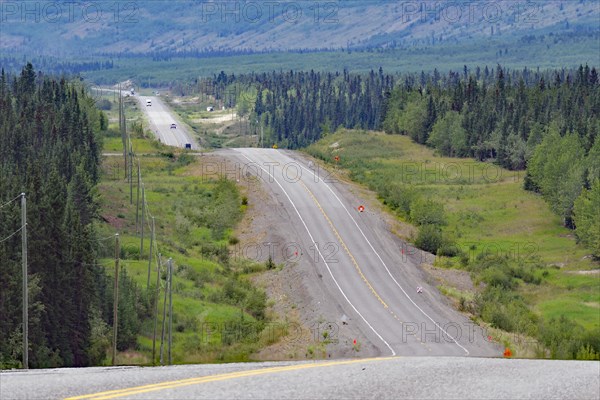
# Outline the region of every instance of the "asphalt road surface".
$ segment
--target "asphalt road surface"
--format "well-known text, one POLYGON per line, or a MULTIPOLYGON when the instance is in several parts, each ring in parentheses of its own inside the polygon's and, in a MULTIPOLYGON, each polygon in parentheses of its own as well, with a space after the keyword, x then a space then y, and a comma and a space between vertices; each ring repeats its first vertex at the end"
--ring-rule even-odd
POLYGON ((334 295, 339 307, 357 324, 370 343, 375 344, 382 356, 478 356, 501 357, 504 349, 495 344, 482 329, 445 303, 436 289, 425 281, 418 268, 419 257, 411 257, 412 248, 398 246, 396 238, 389 232, 376 232, 372 227, 369 209, 361 213, 354 197, 345 190, 344 185, 324 171, 285 150, 247 148, 230 150, 231 158, 237 160, 241 179, 259 178, 280 200, 281 206, 287 209, 289 220, 282 220, 281 224, 295 224, 301 236, 298 243, 289 245, 290 259, 299 254, 308 255, 322 278, 328 291, 334 295), (422 288, 422 293, 417 293, 417 287, 422 288))
MULTIPOLYGON (((227 170, 236 172, 238 178, 266 185, 277 197, 289 216, 283 223, 296 225, 301 236, 293 239, 297 247, 289 246, 290 258, 310 255, 327 289, 337 301, 337 305, 360 329, 369 342, 378 348, 382 357, 370 359, 347 359, 313 362, 283 362, 179 366, 150 368, 128 367, 9 371, 0 373, 0 399, 46 399, 57 398, 90 399, 130 398, 141 399, 254 399, 258 398, 307 399, 373 398, 382 399, 414 398, 499 399, 535 398, 540 399, 600 399, 600 362, 501 359, 502 349, 466 318, 445 304, 440 294, 424 280, 418 269, 418 259, 409 248, 397 247, 397 238, 373 229, 370 211, 359 212, 356 200, 338 180, 292 152, 270 149, 234 149, 223 152, 238 166, 227 170)), ((154 96, 148 114, 157 127, 171 125, 169 110, 154 96)), ((184 142, 159 130, 163 142, 177 146, 184 142)))
POLYGON ((198 149, 197 145, 188 132, 185 126, 178 120, 174 117, 174 113, 166 106, 158 96, 147 96, 135 95, 139 100, 141 109, 146 113, 152 130, 158 139, 164 144, 176 147, 185 148, 186 144, 190 143, 193 149, 198 149), (151 106, 147 106, 147 100, 151 100, 151 106), (176 123, 176 128, 171 128, 172 123, 176 123))
POLYGON ((314 362, 295 362, 194 365, 150 368, 126 367, 39 370, 4 372, 0 373, 0 399, 109 399, 120 398, 145 399, 405 399, 598 399, 600 395, 600 362, 520 360, 466 357, 395 357, 387 358, 314 362))

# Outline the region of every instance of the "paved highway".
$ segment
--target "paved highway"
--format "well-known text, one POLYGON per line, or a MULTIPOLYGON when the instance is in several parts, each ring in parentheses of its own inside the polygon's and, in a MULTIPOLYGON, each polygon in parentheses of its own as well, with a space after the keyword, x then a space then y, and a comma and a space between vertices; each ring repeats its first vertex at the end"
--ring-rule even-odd
POLYGON ((198 147, 185 127, 174 115, 158 96, 149 96, 135 95, 139 100, 140 107, 146 114, 150 123, 150 127, 160 141, 164 144, 176 147, 185 148, 186 144, 190 143, 193 149, 198 149, 198 147), (176 128, 171 128, 172 123, 176 123, 176 128), (146 105, 149 99, 151 102, 151 106, 146 105))
POLYGON ((463 357, 395 357, 387 358, 317 362, 294 362, 199 365, 148 368, 130 367, 64 369, 0 372, 0 399, 109 399, 120 398, 145 399, 402 399, 600 399, 600 362, 491 359, 463 357))
MULTIPOLYGON (((404 252, 392 234, 375 226, 374 213, 357 211, 359 199, 344 185, 309 163, 297 153, 271 149, 234 149, 219 152, 239 166, 239 178, 251 181, 256 177, 277 197, 289 216, 280 223, 296 225, 299 237, 289 238, 296 243, 301 256, 310 251, 310 259, 340 312, 356 324, 370 343, 378 349, 382 357, 371 359, 348 359, 314 362, 284 362, 180 366, 148 368, 127 367, 14 371, 0 372, 0 399, 38 399, 59 398, 92 399, 131 398, 139 399, 260 398, 385 398, 471 398, 475 399, 554 398, 600 398, 600 362, 516 360, 498 358, 502 350, 466 318, 445 304, 439 293, 425 281, 417 266, 419 259, 404 252), (423 293, 416 293, 417 287, 423 287, 423 293)), ((168 109, 154 96, 151 121, 170 125, 168 109)), ((183 143, 174 137, 163 136, 166 143, 183 143)))
POLYGON ((316 257, 309 257, 318 271, 330 293, 334 294, 339 308, 357 324, 372 344, 378 347, 382 356, 501 356, 503 349, 492 343, 481 329, 464 316, 445 304, 436 289, 428 284, 416 265, 420 260, 408 256, 390 232, 373 229, 372 212, 358 212, 359 200, 345 189, 345 185, 334 180, 328 183, 328 175, 292 152, 282 150, 249 148, 232 150, 242 172, 242 179, 248 174, 258 176, 278 197, 292 219, 281 223, 299 226, 301 251, 314 252, 316 257), (416 287, 423 287, 423 293, 417 293, 416 287))

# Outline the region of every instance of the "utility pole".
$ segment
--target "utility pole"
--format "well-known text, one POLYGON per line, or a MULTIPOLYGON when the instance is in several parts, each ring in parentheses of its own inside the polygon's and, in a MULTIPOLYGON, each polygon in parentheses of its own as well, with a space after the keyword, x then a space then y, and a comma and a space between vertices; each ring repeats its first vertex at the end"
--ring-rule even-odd
POLYGON ((22 247, 22 281, 23 286, 22 290, 23 302, 23 322, 22 320, 23 328, 23 369, 28 369, 28 290, 28 280, 27 257, 27 224, 26 220, 27 215, 26 208, 26 197, 25 193, 21 193, 21 205, 22 247))
MULTIPOLYGON (((141 187, 142 195, 142 205, 141 226, 141 234, 140 255, 140 259, 141 259, 144 249, 144 233, 145 213, 145 189, 142 183, 142 189, 141 187)), ((148 288, 149 286, 149 275, 148 277, 148 288)))
POLYGON ((115 268, 113 302, 113 329, 112 366, 116 365, 117 338, 118 324, 118 301, 119 279, 118 280, 119 270, 120 249, 119 242, 119 235, 117 232, 115 235, 115 268))
POLYGON ((169 325, 168 348, 168 361, 169 365, 172 365, 172 350, 171 352, 172 346, 172 305, 172 274, 173 270, 172 259, 171 257, 169 260, 169 325))
POLYGON ((141 178, 140 165, 138 160, 137 182, 137 192, 136 197, 137 195, 136 206, 136 232, 139 232, 138 228, 139 218, 139 204, 140 184, 141 178))
POLYGON ((129 141, 129 173, 130 193, 130 205, 132 205, 133 191, 132 171, 133 165, 133 152, 132 147, 131 138, 130 136, 128 137, 129 141))
POLYGON ((164 339, 165 333, 166 317, 166 313, 167 295, 169 288, 169 276, 168 271, 167 269, 166 280, 165 291, 164 295, 163 308, 162 329, 161 334, 160 359, 160 364, 162 365, 164 364, 163 359, 164 339))
POLYGON ((264 131, 262 121, 261 122, 261 146, 259 147, 264 147, 264 131))
MULTIPOLYGON (((155 364, 156 342, 157 325, 158 315, 158 306, 160 291, 160 271, 161 259, 161 255, 159 252, 157 263, 157 269, 156 292, 155 306, 154 315, 154 322, 153 339, 152 362, 154 366, 155 364)), ((153 221, 153 228, 154 226, 154 219, 153 221)))
POLYGON ((120 87, 119 83, 119 101, 118 105, 119 109, 119 130, 121 134, 123 146, 124 163, 124 167, 125 179, 129 178, 128 177, 128 172, 127 145, 127 141, 123 121, 123 107, 120 87))
POLYGON ((147 286, 147 290, 150 290, 149 289, 151 270, 152 257, 153 245, 155 230, 155 222, 154 217, 152 217, 151 232, 150 241, 149 256, 148 269, 147 286))

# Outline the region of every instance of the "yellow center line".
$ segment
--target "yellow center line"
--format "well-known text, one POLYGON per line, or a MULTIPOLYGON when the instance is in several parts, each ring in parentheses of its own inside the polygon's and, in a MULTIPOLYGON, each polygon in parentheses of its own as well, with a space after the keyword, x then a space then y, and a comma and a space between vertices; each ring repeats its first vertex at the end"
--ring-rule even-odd
POLYGON ((300 179, 301 184, 311 197, 327 221, 338 240, 350 258, 355 267, 362 279, 364 281, 371 291, 386 309, 388 309, 387 305, 375 290, 367 279, 363 273, 356 260, 348 248, 335 227, 330 219, 314 195, 306 185, 300 179))
MULTIPOLYGON (((312 192, 301 179, 299 181, 310 196, 328 222, 336 237, 351 259, 358 273, 374 295, 391 315, 398 321, 403 324, 402 320, 392 311, 375 290, 365 276, 354 257, 348 248, 330 219, 312 192)), ((424 342, 414 335, 413 335, 416 340, 427 347, 430 352, 432 350, 424 342)), ((273 162, 279 164, 276 160, 269 156, 265 156, 273 162)))
MULTIPOLYGON (((389 308, 388 306, 378 294, 367 279, 363 273, 357 262, 352 254, 344 242, 337 230, 317 199, 312 192, 306 185, 302 180, 298 180, 309 194, 327 221, 337 238, 340 243, 347 253, 351 259, 356 269, 360 275, 363 280, 367 285, 371 291, 381 303, 390 313, 394 318, 402 324, 402 320, 396 315, 394 311, 389 308)), ((430 347, 414 335, 415 339, 420 343, 425 346, 431 351, 430 347)))
POLYGON ((384 358, 375 358, 348 360, 322 363, 293 365, 280 367, 265 368, 221 374, 178 380, 127 388, 94 393, 85 395, 66 398, 65 400, 110 399, 175 388, 192 385, 253 376, 308 369, 369 362, 390 360, 398 357, 388 357, 384 358))

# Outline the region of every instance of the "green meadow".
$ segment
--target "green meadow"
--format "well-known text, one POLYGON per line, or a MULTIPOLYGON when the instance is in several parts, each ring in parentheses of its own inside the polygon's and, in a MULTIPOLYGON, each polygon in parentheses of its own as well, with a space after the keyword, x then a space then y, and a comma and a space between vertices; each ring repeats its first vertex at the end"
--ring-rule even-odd
MULTIPOLYGON (((385 204, 386 195, 396 190, 419 195, 443 204, 446 221, 444 232, 462 252, 462 257, 472 264, 486 255, 500 255, 522 266, 533 265, 532 270, 541 283, 531 284, 519 279, 517 290, 534 312, 546 319, 557 318, 563 315, 587 329, 600 329, 600 276, 597 272, 600 265, 589 257, 585 248, 577 244, 572 231, 562 226, 560 218, 552 213, 548 206, 540 196, 522 189, 524 172, 506 170, 490 163, 477 162, 471 159, 440 157, 427 147, 413 143, 408 137, 371 132, 343 130, 327 136, 306 149, 308 153, 331 164, 335 163, 348 172, 350 178, 377 192, 385 204), (334 161, 334 156, 339 156, 339 161, 334 161)), ((467 268, 460 256, 450 257, 437 256, 435 265, 446 268, 467 268)), ((393 210, 397 218, 410 223, 410 217, 400 211, 401 207, 393 210)), ((443 288, 450 296, 455 290, 443 288)), ((406 237, 411 242, 415 237, 406 237)))

